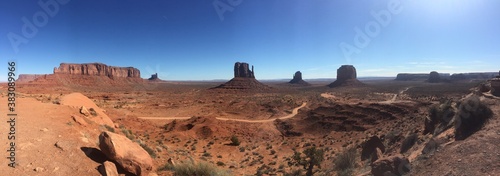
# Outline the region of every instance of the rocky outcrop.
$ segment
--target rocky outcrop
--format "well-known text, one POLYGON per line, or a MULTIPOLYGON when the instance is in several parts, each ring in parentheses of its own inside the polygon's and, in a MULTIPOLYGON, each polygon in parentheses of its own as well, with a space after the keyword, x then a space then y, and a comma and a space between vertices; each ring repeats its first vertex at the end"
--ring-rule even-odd
POLYGON ((490 80, 491 90, 491 94, 495 95, 496 96, 500 96, 500 72, 499 70, 499 75, 494 78, 490 80))
POLYGON ((48 75, 46 74, 19 74, 18 79, 15 81, 18 83, 27 83, 33 81, 38 78, 44 78, 48 75))
POLYGON ((249 64, 247 63, 241 62, 236 62, 234 66, 234 78, 255 78, 254 73, 254 68, 253 65, 251 71, 249 68, 249 64))
POLYGON ((254 73, 253 70, 253 65, 251 71, 248 66, 250 64, 244 63, 236 62, 234 66, 234 78, 227 82, 216 87, 212 88, 213 89, 236 89, 257 90, 266 90, 270 89, 270 87, 261 83, 255 79, 254 73))
POLYGON ((431 71, 433 72, 430 72, 429 77, 427 81, 428 82, 433 83, 437 83, 441 82, 441 78, 439 73, 435 71, 431 71))
POLYGON ((371 173, 375 176, 396 175, 402 175, 408 172, 409 172, 410 169, 409 160, 405 157, 399 154, 397 155, 379 159, 371 164, 372 170, 371 168, 371 173))
POLYGON ((497 72, 477 72, 475 73, 456 73, 451 75, 450 78, 452 80, 457 80, 474 79, 483 79, 481 80, 495 78, 497 72))
POLYGON ((380 150, 382 153, 385 152, 385 147, 382 141, 379 137, 375 136, 372 136, 371 138, 362 144, 361 159, 363 161, 370 158, 372 156, 377 153, 377 149, 381 149, 380 150))
POLYGON ((153 161, 149 154, 138 144, 130 140, 126 137, 121 135, 110 132, 104 131, 99 136, 99 148, 110 160, 114 161, 120 165, 125 170, 133 174, 140 176, 148 175, 149 173, 153 171, 153 161))
POLYGON ((410 81, 421 80, 425 80, 429 78, 429 74, 421 74, 417 73, 413 74, 414 73, 398 73, 396 79, 394 80, 401 81, 410 81))
POLYGON ((164 81, 162 80, 158 77, 158 73, 154 73, 156 74, 152 74, 150 78, 147 79, 150 81, 156 82, 161 81, 159 82, 164 81))
POLYGON ((298 71, 293 75, 293 79, 289 81, 290 84, 301 85, 310 85, 310 84, 303 80, 302 77, 302 73, 299 71, 298 71))
POLYGON ((331 87, 348 86, 359 86, 364 84, 357 80, 357 75, 355 67, 351 65, 343 65, 338 69, 337 70, 337 80, 327 86, 331 87))
POLYGON ((59 67, 54 69, 54 74, 65 74, 78 75, 101 76, 105 76, 111 78, 140 78, 140 72, 138 69, 131 67, 120 67, 110 66, 100 63, 93 63, 75 64, 61 63, 59 67))

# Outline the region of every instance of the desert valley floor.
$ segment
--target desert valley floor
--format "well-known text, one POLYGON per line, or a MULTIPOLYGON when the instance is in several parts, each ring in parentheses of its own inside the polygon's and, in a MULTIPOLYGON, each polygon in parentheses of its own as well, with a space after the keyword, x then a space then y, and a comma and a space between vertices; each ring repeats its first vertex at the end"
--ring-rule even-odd
MULTIPOLYGON (((295 151, 300 153, 309 148, 314 147, 323 151, 323 160, 319 167, 314 167, 315 175, 340 175, 342 171, 357 175, 371 175, 371 157, 384 158, 401 155, 409 161, 403 170, 409 175, 497 175, 500 171, 500 100, 488 92, 476 91, 482 81, 471 80, 449 83, 429 83, 418 81, 371 80, 363 82, 364 86, 329 88, 327 82, 311 82, 311 86, 295 86, 274 82, 265 82, 270 90, 232 90, 210 89, 221 84, 217 82, 161 82, 112 86, 82 86, 17 84, 17 105, 18 116, 16 124, 17 164, 15 169, 7 167, 8 159, 2 160, 0 170, 4 175, 99 175, 99 166, 107 159, 99 149, 99 135, 105 130, 123 135, 142 146, 153 157, 154 171, 150 174, 165 175, 174 175, 173 167, 187 163, 205 163, 228 175, 284 175, 299 171, 306 172, 302 166, 293 159, 295 151), (447 101, 459 107, 456 103, 473 94, 492 109, 493 115, 481 129, 464 139, 456 140, 453 126, 435 134, 425 134, 426 128, 425 120, 429 115, 429 108, 447 101), (338 159, 350 151, 354 154, 353 166, 349 168, 340 168, 338 159), (107 115, 113 124, 99 123, 91 119, 107 115), (98 116, 81 114, 81 106, 94 109, 98 116), (384 145, 382 150, 366 141, 375 140, 373 136, 384 145), (365 150, 371 146, 376 154, 369 153, 369 159, 362 160, 365 150), (237 137, 239 145, 232 144, 231 137, 237 137)), ((2 88, 0 112, 7 112, 6 84, 2 88)), ((8 124, 4 123, 0 127, 2 138, 8 134, 8 124)), ((2 139, 2 150, 10 144, 2 139)), ((119 174, 129 174, 119 168, 119 174)))

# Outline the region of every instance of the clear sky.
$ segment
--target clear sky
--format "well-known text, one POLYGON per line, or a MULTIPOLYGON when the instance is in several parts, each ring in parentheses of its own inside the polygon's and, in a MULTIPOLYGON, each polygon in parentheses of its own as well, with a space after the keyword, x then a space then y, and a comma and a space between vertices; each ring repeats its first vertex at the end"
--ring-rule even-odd
POLYGON ((294 72, 300 70, 305 78, 336 78, 336 68, 344 64, 352 64, 358 69, 358 76, 394 76, 400 72, 428 72, 433 71, 453 73, 461 72, 498 71, 500 66, 500 0, 359 0, 353 1, 339 0, 111 0, 14 0, 0 2, 0 57, 5 65, 0 67, 0 81, 6 81, 7 61, 17 61, 19 74, 49 73, 62 62, 73 63, 99 62, 116 66, 132 66, 140 69, 143 79, 158 71, 161 79, 172 80, 204 80, 232 78, 234 61, 242 61, 254 65, 257 79, 291 78, 294 72), (39 2, 51 4, 48 8, 39 2))

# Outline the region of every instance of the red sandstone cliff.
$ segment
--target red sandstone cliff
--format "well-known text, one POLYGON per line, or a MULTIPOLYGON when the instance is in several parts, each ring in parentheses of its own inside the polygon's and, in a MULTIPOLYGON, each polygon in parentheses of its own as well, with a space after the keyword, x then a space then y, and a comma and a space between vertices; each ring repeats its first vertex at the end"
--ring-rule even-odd
POLYGON ((140 78, 140 72, 138 69, 131 67, 118 67, 110 66, 100 63, 93 63, 77 64, 61 63, 59 67, 54 69, 54 74, 62 74, 81 75, 106 76, 110 78, 140 78))

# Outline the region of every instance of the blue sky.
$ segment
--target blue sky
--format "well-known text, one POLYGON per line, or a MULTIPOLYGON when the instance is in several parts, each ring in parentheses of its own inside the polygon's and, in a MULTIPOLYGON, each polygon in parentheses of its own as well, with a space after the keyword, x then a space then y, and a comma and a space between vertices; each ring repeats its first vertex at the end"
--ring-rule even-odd
MULTIPOLYGON (((17 61, 18 73, 32 74, 39 73, 49 73, 62 62, 73 63, 99 62, 117 66, 132 66, 141 70, 141 76, 146 78, 157 71, 163 80, 204 80, 232 78, 234 61, 243 61, 254 65, 257 79, 291 78, 295 71, 300 70, 305 78, 336 78, 336 68, 344 64, 352 64, 358 69, 358 76, 394 76, 400 72, 428 72, 433 71, 453 73, 461 72, 498 71, 500 63, 500 10, 500 1, 490 0, 419 0, 359 0, 355 1, 333 0, 171 0, 109 0, 105 1, 91 0, 19 0, 0 2, 0 58, 5 61, 17 61), (58 9, 50 5, 48 12, 38 2, 57 3, 58 9), (36 27, 36 33, 25 28, 28 23, 36 27)), ((0 70, 0 81, 6 81, 7 63, 0 70)))

